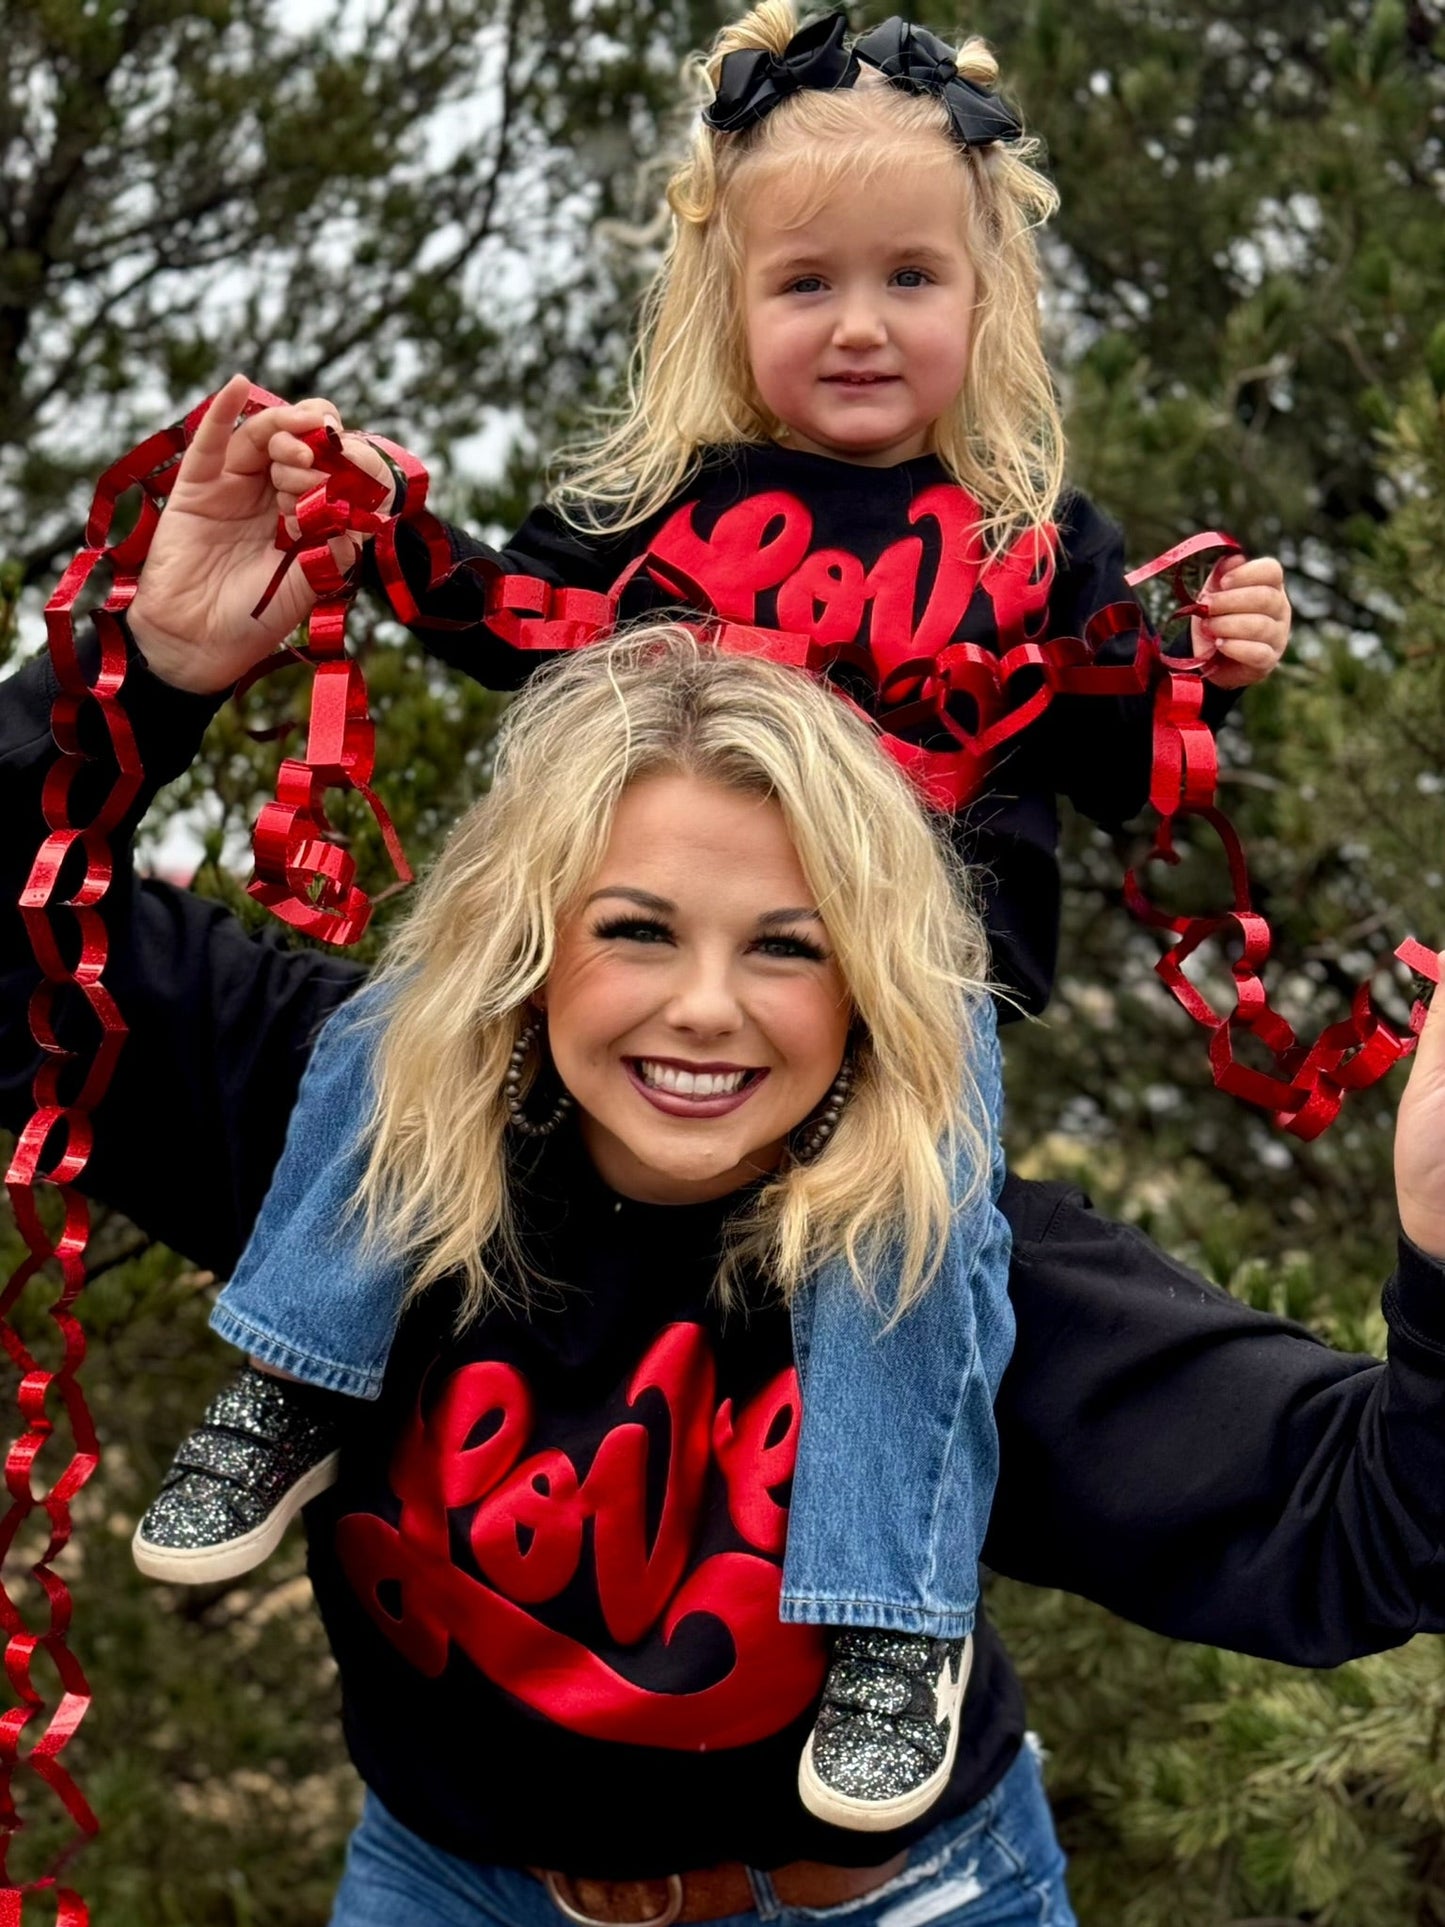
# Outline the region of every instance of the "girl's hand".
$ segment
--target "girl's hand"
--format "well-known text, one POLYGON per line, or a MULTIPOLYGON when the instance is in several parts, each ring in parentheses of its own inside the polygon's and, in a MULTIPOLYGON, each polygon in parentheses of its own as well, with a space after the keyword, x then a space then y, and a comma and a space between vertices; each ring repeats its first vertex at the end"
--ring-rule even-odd
MULTIPOLYGON (((1394 1156, 1398 1211, 1403 1231, 1417 1246, 1434 1258, 1445 1262, 1445 988, 1438 985, 1413 1060, 1397 1119, 1394 1156)), ((1445 976, 1445 953, 1441 953, 1442 980, 1445 976)))
MULTIPOLYGON (((283 643, 309 614, 317 598, 299 568, 291 568, 259 619, 252 615, 281 561, 276 542, 279 501, 270 476, 269 443, 279 433, 304 433, 329 420, 339 428, 336 409, 324 398, 264 410, 236 425, 251 385, 245 375, 236 375, 215 395, 183 458, 128 613, 131 631, 152 672, 177 687, 204 694, 224 690, 283 643)), ((355 538, 338 537, 330 545, 339 568, 349 569, 361 545, 355 538)))
MULTIPOLYGON (((271 436, 268 446, 270 482, 289 534, 295 539, 299 534, 296 512, 298 501, 318 482, 314 453, 292 426, 277 429, 271 436)), ((386 487, 388 493, 375 512, 383 515, 390 514, 395 495, 395 476, 390 466, 365 436, 349 432, 342 435, 343 452, 353 464, 386 487)))
POLYGON ((1191 620, 1193 655, 1212 658, 1204 674, 1207 680, 1225 689, 1241 688, 1264 680, 1273 670, 1286 650, 1293 614, 1285 589, 1282 565, 1274 558, 1247 559, 1231 554, 1213 568, 1200 597, 1208 612, 1191 620))

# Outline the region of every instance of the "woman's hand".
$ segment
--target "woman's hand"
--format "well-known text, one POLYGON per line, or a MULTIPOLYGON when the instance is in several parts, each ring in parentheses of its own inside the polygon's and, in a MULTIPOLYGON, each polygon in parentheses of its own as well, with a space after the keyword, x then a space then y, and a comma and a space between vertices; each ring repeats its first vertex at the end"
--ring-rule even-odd
MULTIPOLYGON (((1411 1065, 1409 1080, 1400 1104, 1395 1137, 1395 1178, 1400 1222, 1406 1236, 1430 1256, 1445 1262, 1445 989, 1438 986, 1411 1065)), ((1441 977, 1445 980, 1445 953, 1441 953, 1441 977)))
POLYGON ((1224 689, 1239 689, 1261 681, 1271 674, 1285 652, 1293 619, 1280 561, 1267 557, 1249 560, 1237 554, 1227 556, 1211 572, 1200 598, 1207 612, 1191 620, 1193 655, 1211 658, 1204 672, 1206 680, 1224 689))
MULTIPOLYGON (((283 512, 271 474, 270 444, 274 436, 303 434, 327 422, 341 428, 334 405, 320 398, 264 410, 235 425, 251 386, 246 376, 236 375, 214 397, 183 457, 129 610, 130 630, 154 674, 180 688, 202 693, 224 690, 283 643, 307 616, 317 599, 300 568, 290 568, 260 618, 252 615, 282 559, 276 547, 278 515, 283 512)), ((337 537, 330 546, 341 569, 350 568, 361 545, 355 538, 337 537)))

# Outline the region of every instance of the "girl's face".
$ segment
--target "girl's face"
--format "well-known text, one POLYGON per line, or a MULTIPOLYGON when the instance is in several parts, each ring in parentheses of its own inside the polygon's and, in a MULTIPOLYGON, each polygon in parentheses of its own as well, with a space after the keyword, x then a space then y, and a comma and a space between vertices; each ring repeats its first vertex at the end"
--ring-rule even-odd
POLYGON ((841 1067, 851 1015, 847 990, 778 804, 688 776, 669 774, 639 780, 622 796, 605 857, 576 910, 560 927, 554 964, 541 995, 557 1072, 579 1105, 584 1142, 604 1181, 621 1194, 651 1203, 680 1204, 722 1196, 780 1163, 788 1133, 817 1107, 841 1067))
POLYGON ((786 223, 788 208, 760 192, 753 195, 743 232, 744 307, 749 357, 761 400, 788 428, 790 446, 866 465, 889 466, 924 453, 932 425, 959 395, 967 372, 977 280, 964 245, 958 181, 953 168, 919 167, 897 184, 860 194, 842 187, 803 224, 786 223))

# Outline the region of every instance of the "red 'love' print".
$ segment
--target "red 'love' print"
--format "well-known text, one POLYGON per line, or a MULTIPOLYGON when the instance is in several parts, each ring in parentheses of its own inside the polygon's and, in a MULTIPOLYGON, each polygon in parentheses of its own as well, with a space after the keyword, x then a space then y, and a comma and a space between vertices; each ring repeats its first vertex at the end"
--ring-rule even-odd
POLYGON ((920 491, 907 510, 909 524, 933 523, 937 531, 939 556, 922 614, 916 610, 925 545, 921 536, 908 536, 889 545, 869 568, 850 550, 812 548, 814 520, 806 504, 786 490, 754 494, 722 513, 706 537, 695 529, 695 503, 675 512, 652 539, 648 559, 700 592, 706 605, 726 621, 764 626, 808 638, 824 649, 845 649, 861 641, 867 617, 868 651, 876 681, 883 686, 909 664, 926 664, 957 637, 977 592, 988 597, 997 655, 1034 634, 1046 611, 1054 569, 1047 535, 1030 530, 997 555, 985 552, 978 505, 960 486, 939 484, 920 491), (758 603, 763 593, 778 591, 772 621, 758 603))
POLYGON ((453 1372, 428 1414, 416 1413, 392 1461, 391 1482, 402 1507, 398 1526, 369 1513, 343 1516, 336 1533, 337 1555, 364 1608, 389 1641, 427 1678, 442 1674, 454 1646, 493 1683, 567 1729, 598 1739, 697 1751, 750 1744, 781 1729, 806 1709, 821 1688, 826 1654, 819 1629, 784 1624, 777 1618, 787 1509, 772 1495, 792 1475, 800 1423, 799 1389, 793 1369, 781 1373, 735 1416, 730 1399, 715 1407, 715 1365, 704 1328, 683 1322, 661 1332, 627 1383, 629 1409, 653 1391, 666 1403, 670 1444, 660 1519, 649 1544, 647 1522, 648 1463, 654 1437, 642 1421, 625 1419, 602 1438, 584 1475, 561 1450, 525 1452, 533 1425, 532 1393, 522 1372, 500 1360, 471 1363, 453 1372), (693 1615, 707 1615, 726 1629, 733 1661, 701 1690, 675 1694, 639 1683, 580 1640, 546 1623, 533 1611, 569 1588, 582 1566, 589 1520, 597 1602, 610 1642, 646 1663, 645 1648, 667 1647, 693 1615), (705 1491, 714 1467, 724 1481, 729 1519, 746 1548, 693 1556, 705 1491), (451 1556, 451 1517, 463 1508, 474 1575, 451 1556))

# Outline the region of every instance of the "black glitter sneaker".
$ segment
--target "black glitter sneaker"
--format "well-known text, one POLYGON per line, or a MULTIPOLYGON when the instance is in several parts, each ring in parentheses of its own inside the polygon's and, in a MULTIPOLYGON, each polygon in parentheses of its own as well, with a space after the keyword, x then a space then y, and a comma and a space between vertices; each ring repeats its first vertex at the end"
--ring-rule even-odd
POLYGON ((888 1631, 845 1629, 838 1633, 819 1711, 799 1764, 799 1793, 807 1811, 832 1825, 862 1831, 885 1831, 904 1825, 924 1814, 944 1790, 956 1754, 960 1712, 972 1663, 972 1638, 948 1640, 888 1631))
POLYGON ((155 1499, 135 1530, 132 1546, 135 1563, 146 1576, 178 1584, 217 1583, 246 1573, 269 1556, 300 1509, 335 1481, 340 1430, 333 1413, 340 1397, 260 1371, 248 1364, 222 1389, 178 1451, 155 1499))

